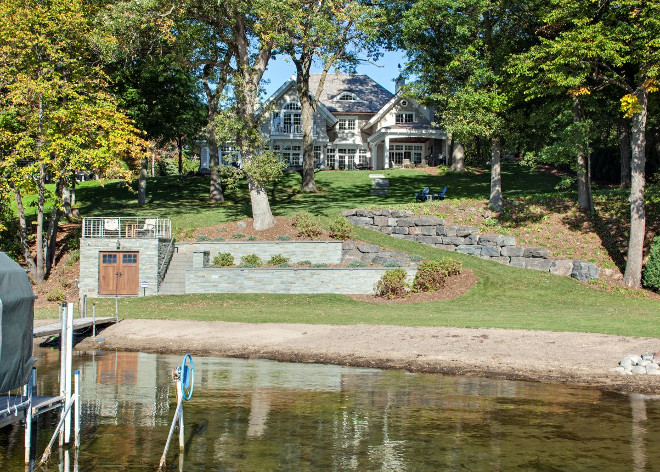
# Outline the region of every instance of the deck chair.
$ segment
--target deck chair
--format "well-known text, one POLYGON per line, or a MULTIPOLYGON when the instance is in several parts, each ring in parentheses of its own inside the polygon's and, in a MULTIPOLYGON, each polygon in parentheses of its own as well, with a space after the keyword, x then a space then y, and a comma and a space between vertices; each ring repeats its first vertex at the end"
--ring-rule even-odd
POLYGON ((425 201, 431 198, 429 187, 425 187, 420 193, 415 193, 415 199, 419 201, 425 201))
POLYGON ((116 237, 120 235, 120 223, 118 218, 103 218, 103 235, 106 237, 116 237))
POLYGON ((157 219, 153 218, 146 218, 143 225, 136 230, 137 235, 144 237, 155 236, 156 229, 157 223, 157 219))
POLYGON ((433 199, 436 200, 444 200, 447 189, 447 186, 444 186, 440 193, 436 194, 433 195, 433 199))

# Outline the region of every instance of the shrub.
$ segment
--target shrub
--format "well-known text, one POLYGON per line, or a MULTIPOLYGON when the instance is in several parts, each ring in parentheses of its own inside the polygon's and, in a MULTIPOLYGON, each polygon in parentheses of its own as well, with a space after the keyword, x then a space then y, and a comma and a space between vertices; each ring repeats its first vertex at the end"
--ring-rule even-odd
POLYGON ((215 266, 224 267, 234 265, 234 258, 232 254, 230 253, 218 253, 218 254, 213 260, 213 265, 215 266))
POLYGON ((384 267, 399 267, 401 266, 400 262, 396 261, 388 261, 383 264, 384 267))
POLYGON ((216 242, 220 242, 225 241, 225 238, 221 236, 220 236, 213 238, 213 241, 216 242))
POLYGON ((353 227, 349 221, 342 217, 338 217, 330 223, 329 229, 331 238, 339 240, 347 240, 351 238, 353 227))
POLYGON ((305 236, 313 239, 319 236, 322 232, 320 224, 311 214, 307 213, 298 213, 293 216, 292 225, 297 228, 298 234, 300 236, 305 236))
POLYGON ((46 297, 47 300, 52 302, 57 301, 57 302, 61 302, 65 300, 65 296, 63 291, 59 289, 55 289, 47 294, 46 297))
POLYGON ((402 298, 407 295, 409 286, 406 281, 407 276, 407 272, 401 268, 386 271, 377 283, 375 287, 376 294, 389 299, 402 298))
POLYGON ((287 262, 279 264, 276 266, 279 268, 286 268, 290 267, 290 264, 287 262))
POLYGON ((413 261, 417 262, 423 260, 423 257, 419 255, 415 254, 413 254, 410 256, 410 260, 413 261))
POLYGON ((254 241, 258 239, 257 236, 253 235, 251 235, 247 237, 247 241, 254 241))
POLYGON ((230 237, 233 239, 241 239, 245 238, 245 234, 241 233, 235 233, 230 237))
POLYGON ((643 271, 643 279, 642 277, 643 286, 654 291, 660 291, 660 236, 654 238, 650 251, 648 259, 643 271))
POLYGON ((209 236, 204 234, 200 234, 202 235, 198 235, 196 239, 198 240, 196 241, 207 241, 209 240, 209 236))
POLYGON ((276 240, 283 241, 289 241, 291 238, 287 235, 278 235, 276 238, 276 240))
POLYGON ((76 249, 69 252, 70 259, 67 263, 67 266, 70 267, 77 262, 80 258, 80 249, 76 249))
POLYGON ((445 258, 435 261, 427 261, 423 262, 419 265, 412 285, 412 289, 417 292, 431 292, 439 289, 443 287, 448 277, 460 274, 462 267, 462 263, 456 259, 450 258, 445 258))
POLYGON ((357 260, 353 260, 355 261, 351 261, 348 265, 348 267, 352 268, 356 268, 365 267, 366 265, 363 261, 357 260))
POLYGON ((270 260, 268 261, 268 265, 280 266, 281 265, 289 262, 290 260, 291 259, 285 257, 280 254, 275 254, 277 255, 272 256, 270 260))
POLYGON ((328 267, 328 264, 324 263, 315 263, 310 266, 313 268, 323 268, 328 267))
POLYGON ((243 266, 247 266, 258 267, 262 265, 263 265, 263 263, 261 259, 255 254, 251 254, 244 256, 241 258, 241 262, 243 266))
POLYGON ((311 266, 312 264, 313 263, 309 260, 305 260, 298 262, 298 265, 307 266, 311 266))

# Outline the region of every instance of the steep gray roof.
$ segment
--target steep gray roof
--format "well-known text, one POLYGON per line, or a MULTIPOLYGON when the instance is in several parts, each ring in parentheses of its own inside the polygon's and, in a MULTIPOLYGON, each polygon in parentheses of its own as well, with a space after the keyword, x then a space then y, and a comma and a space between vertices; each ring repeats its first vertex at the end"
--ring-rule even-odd
MULTIPOLYGON (((393 94, 366 75, 355 75, 328 73, 320 99, 320 102, 326 106, 328 110, 334 113, 375 113, 383 107, 393 96, 393 94), (358 97, 359 101, 339 101, 334 99, 343 92, 351 92, 358 97)), ((310 74, 310 92, 315 93, 317 87, 320 79, 320 74, 310 74)))

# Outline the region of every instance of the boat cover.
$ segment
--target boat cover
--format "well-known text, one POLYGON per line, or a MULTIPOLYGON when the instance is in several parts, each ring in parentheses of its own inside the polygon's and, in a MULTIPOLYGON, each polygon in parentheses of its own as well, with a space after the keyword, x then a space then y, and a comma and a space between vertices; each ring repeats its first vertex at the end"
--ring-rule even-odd
POLYGON ((15 262, 4 253, 0 251, 0 394, 26 385, 34 361, 32 357, 33 343, 34 295, 30 281, 24 269, 15 262))

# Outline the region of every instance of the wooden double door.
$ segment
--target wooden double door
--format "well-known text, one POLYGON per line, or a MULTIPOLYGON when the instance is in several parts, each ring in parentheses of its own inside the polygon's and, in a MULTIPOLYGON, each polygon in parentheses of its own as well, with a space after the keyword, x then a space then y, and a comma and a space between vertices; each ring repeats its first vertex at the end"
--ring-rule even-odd
POLYGON ((99 252, 99 295, 137 295, 139 292, 139 252, 126 252, 112 251, 112 252, 99 252))

